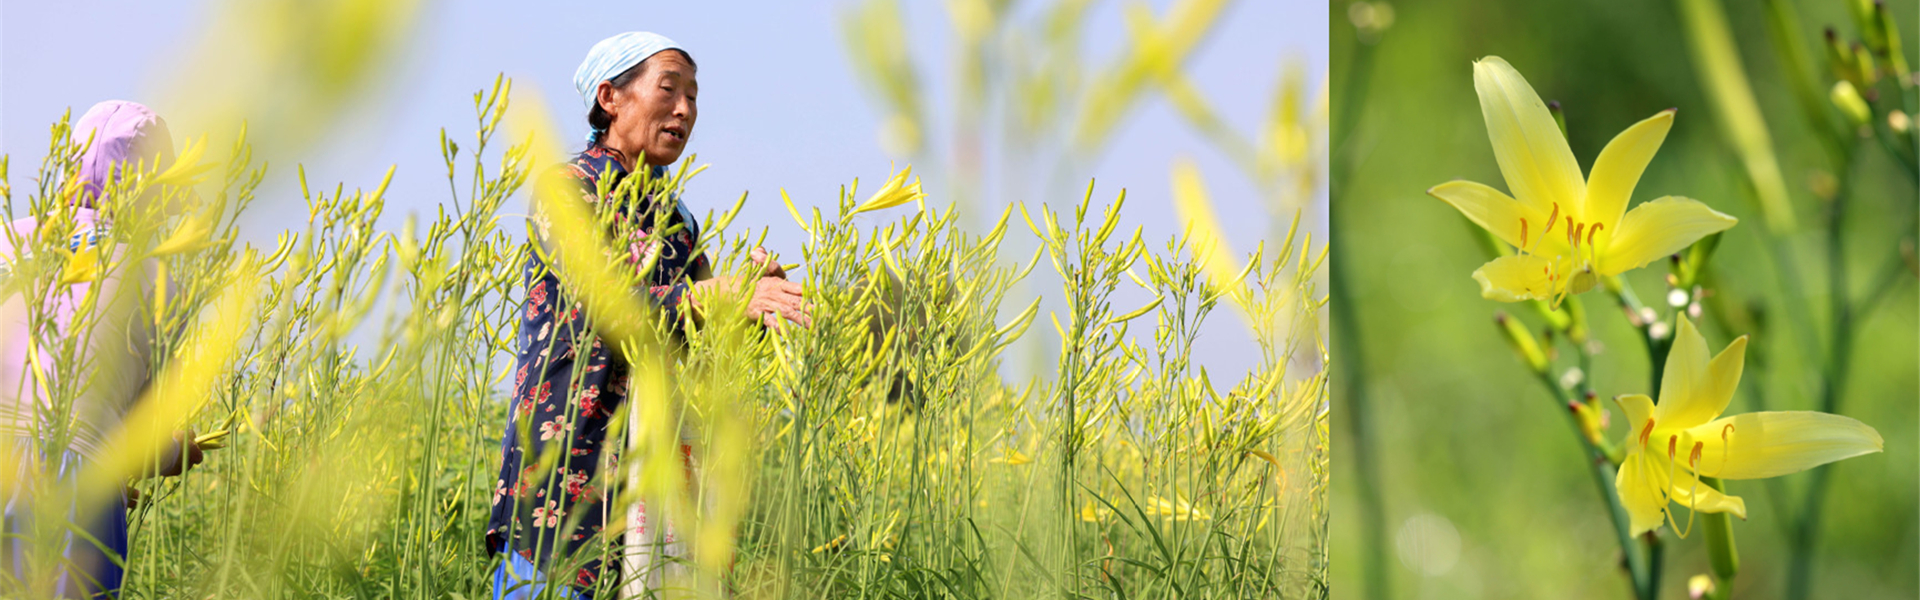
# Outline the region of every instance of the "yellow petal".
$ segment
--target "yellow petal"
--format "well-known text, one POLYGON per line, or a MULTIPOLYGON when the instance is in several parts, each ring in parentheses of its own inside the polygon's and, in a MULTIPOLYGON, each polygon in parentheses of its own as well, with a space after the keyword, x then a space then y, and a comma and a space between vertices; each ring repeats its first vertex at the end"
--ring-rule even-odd
POLYGON ((1632 451, 1616 473, 1616 488, 1623 506, 1629 514, 1632 535, 1637 536, 1660 528, 1664 521, 1664 509, 1667 503, 1666 497, 1661 491, 1667 484, 1662 465, 1653 464, 1646 452, 1632 451))
MULTIPOLYGON (((1187 225, 1192 239, 1191 252, 1217 286, 1236 280, 1243 269, 1223 232, 1201 175, 1194 163, 1190 159, 1182 158, 1175 162, 1172 169, 1173 197, 1176 212, 1187 225)), ((1237 303, 1239 294, 1230 294, 1229 298, 1237 303)))
POLYGON ((1688 507, 1697 512, 1706 513, 1730 513, 1742 519, 1747 519, 1747 514, 1743 499, 1736 496, 1729 496, 1702 483, 1692 474, 1684 469, 1680 469, 1669 492, 1672 502, 1688 507))
MULTIPOLYGON (((1451 205, 1476 224, 1513 246, 1523 249, 1543 236, 1549 214, 1534 209, 1485 184, 1457 179, 1428 189, 1428 194, 1451 205), (1527 220, 1523 230, 1522 219, 1527 220)), ((1548 255, 1557 254, 1559 248, 1565 247, 1564 239, 1548 236, 1547 244, 1535 249, 1548 255)))
POLYGON ((1642 446, 1640 438, 1646 428, 1648 420, 1652 418, 1656 409, 1654 404, 1648 396, 1641 394, 1629 394, 1615 397, 1615 402, 1623 411, 1628 432, 1626 444, 1629 449, 1636 451, 1642 446))
POLYGON ((1584 181, 1579 167, 1563 135, 1544 103, 1520 74, 1501 58, 1489 55, 1474 64, 1475 87, 1497 161, 1509 187, 1520 201, 1545 211, 1554 203, 1560 203, 1563 214, 1577 209, 1574 205, 1584 201, 1584 181))
POLYGON ((64 268, 60 282, 63 286, 94 281, 99 278, 101 269, 100 262, 100 252, 97 247, 90 247, 73 253, 64 268))
POLYGON ((218 165, 214 163, 201 163, 200 159, 207 146, 206 135, 198 138, 188 140, 181 152, 170 167, 156 177, 152 183, 157 185, 162 184, 180 186, 188 186, 197 184, 204 178, 201 176, 218 165))
POLYGON ((1594 163, 1587 183, 1583 222, 1601 223, 1602 227, 1601 239, 1607 239, 1618 230, 1618 225, 1633 192, 1646 167, 1663 142, 1672 125, 1675 110, 1668 109, 1635 124, 1617 135, 1602 151, 1594 163))
POLYGON ((1655 416, 1661 428, 1691 428, 1715 419, 1726 409, 1742 375, 1747 338, 1743 335, 1710 361, 1706 341, 1686 316, 1680 316, 1678 329, 1663 372, 1659 406, 1655 416))
POLYGON ((1679 252, 1701 238, 1731 228, 1739 221, 1735 218, 1712 209, 1699 201, 1684 197, 1666 196, 1642 204, 1627 212, 1621 220, 1618 231, 1601 257, 1597 270, 1605 275, 1617 275, 1679 252))
POLYGON ((205 209, 188 217, 164 240, 151 252, 155 256, 165 256, 198 250, 214 245, 216 241, 212 237, 219 216, 217 212, 209 209, 205 209))
POLYGON ((1550 300, 1553 295, 1552 283, 1548 276, 1551 262, 1539 256, 1527 254, 1501 257, 1487 263, 1473 273, 1473 278, 1481 284, 1483 298, 1506 302, 1515 302, 1531 299, 1550 300))
POLYGON ((1098 522, 1112 514, 1110 510, 1096 506, 1090 499, 1085 503, 1080 511, 1079 516, 1082 521, 1089 522, 1098 522))
POLYGON ((1003 450, 1003 456, 988 460, 989 463, 1014 465, 1028 464, 1033 461, 1031 458, 1015 449, 1008 448, 1003 450))
POLYGON ((1704 574, 1696 574, 1688 579, 1687 588, 1689 598, 1702 598, 1712 593, 1715 589, 1715 581, 1711 576, 1704 574))
POLYGON ((1883 451, 1884 443, 1880 435, 1871 427, 1852 418, 1813 411, 1780 411, 1742 414, 1713 421, 1690 430, 1693 437, 1703 443, 1700 471, 1704 475, 1734 480, 1767 478, 1795 473, 1839 460, 1883 451))
POLYGON ((914 177, 909 184, 912 166, 908 165, 905 169, 896 173, 886 184, 866 201, 853 210, 856 214, 889 208, 924 198, 919 179, 914 177))

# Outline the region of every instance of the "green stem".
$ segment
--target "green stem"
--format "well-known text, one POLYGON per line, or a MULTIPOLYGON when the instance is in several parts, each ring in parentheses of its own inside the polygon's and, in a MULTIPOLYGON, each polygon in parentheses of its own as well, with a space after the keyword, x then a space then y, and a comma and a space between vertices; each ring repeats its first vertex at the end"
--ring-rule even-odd
POLYGON ((1556 382, 1549 371, 1540 371, 1535 374, 1557 401, 1560 412, 1567 415, 1574 429, 1575 437, 1582 446, 1582 456, 1612 519, 1618 543, 1622 549, 1636 599, 1641 600, 1654 600, 1658 590, 1658 547, 1653 545, 1652 561, 1642 557, 1642 546, 1631 535, 1631 520, 1618 495, 1614 482, 1616 476, 1615 469, 1605 452, 1584 435, 1577 415, 1565 408, 1574 400, 1563 387, 1556 382))
POLYGON ((1796 100, 1810 126, 1816 130, 1816 138, 1837 164, 1847 154, 1842 141, 1847 128, 1836 120, 1831 103, 1816 80, 1808 53, 1818 51, 1806 41, 1800 19, 1789 0, 1766 0, 1769 29, 1796 100))
MULTIPOLYGON (((1364 353, 1362 347, 1363 337, 1352 300, 1352 279, 1344 270, 1345 260, 1329 260, 1332 312, 1331 318, 1335 321, 1334 334, 1340 342, 1334 345, 1341 380, 1345 382, 1345 420, 1348 424, 1352 442, 1351 450, 1356 471, 1362 524, 1363 571, 1366 581, 1366 597, 1372 600, 1383 600, 1390 597, 1390 576, 1387 570, 1384 509, 1375 447, 1370 425, 1364 353)), ((1336 256, 1348 256, 1340 235, 1333 235, 1329 241, 1336 256)))
MULTIPOLYGON (((1897 252, 1889 255, 1869 291, 1854 308, 1855 315, 1864 316, 1872 313, 1879 303, 1898 283, 1907 278, 1907 271, 1905 261, 1897 252)), ((1915 239, 1912 235, 1905 237, 1903 243, 1912 244, 1915 239)))
POLYGON ((1659 397, 1666 358, 1669 352, 1674 331, 1672 327, 1663 337, 1655 337, 1651 327, 1661 320, 1657 312, 1650 311, 1638 297, 1630 283, 1623 279, 1613 279, 1607 287, 1612 291, 1620 307, 1631 315, 1642 340, 1648 352, 1650 379, 1648 395, 1657 401, 1659 397), (1649 314, 1655 315, 1650 319, 1645 317, 1649 314))
MULTIPOLYGON (((1344 420, 1349 424, 1361 514, 1362 577, 1365 582, 1365 599, 1384 600, 1391 597, 1391 576, 1386 551, 1384 504, 1377 458, 1370 424, 1363 334, 1353 298, 1353 277, 1345 268, 1351 257, 1350 235, 1330 235, 1329 245, 1334 258, 1328 261, 1335 361, 1345 391, 1344 420)), ((1337 162, 1329 180, 1330 221, 1337 228, 1341 222, 1358 222, 1337 216, 1351 211, 1352 202, 1345 196, 1353 165, 1358 159, 1348 149, 1366 97, 1375 45, 1355 41, 1351 48, 1351 59, 1339 98, 1343 99, 1332 116, 1332 156, 1346 156, 1337 162)))
POLYGON ((1903 148, 1904 144, 1897 140, 1892 132, 1885 123, 1884 113, 1874 115, 1874 123, 1871 127, 1875 138, 1880 143, 1894 163, 1902 167, 1901 172, 1906 175, 1910 183, 1920 185, 1920 164, 1914 163, 1914 158, 1907 155, 1903 148))
POLYGON ((1647 545, 1649 581, 1644 598, 1650 600, 1657 597, 1661 575, 1665 550, 1663 540, 1654 532, 1648 532, 1643 536, 1647 545))
MULTIPOLYGON (((1716 582, 1716 598, 1730 598, 1732 581, 1738 570, 1739 564, 1737 549, 1734 543, 1730 514, 1725 512, 1703 514, 1706 539, 1712 572, 1716 582)), ((1700 482, 1716 491, 1725 492, 1724 484, 1717 478, 1701 477, 1700 482)))
MULTIPOLYGON (((1842 188, 1831 203, 1827 223, 1827 243, 1829 308, 1832 321, 1829 355, 1822 384, 1819 411, 1838 415, 1851 356, 1853 329, 1852 302, 1849 297, 1845 265, 1844 218, 1849 195, 1845 184, 1852 171, 1850 162, 1842 174, 1842 188)), ((1815 468, 1803 502, 1799 522, 1793 535, 1788 577, 1788 598, 1795 600, 1806 598, 1812 583, 1813 548, 1816 544, 1825 500, 1825 491, 1831 475, 1831 465, 1815 468)))

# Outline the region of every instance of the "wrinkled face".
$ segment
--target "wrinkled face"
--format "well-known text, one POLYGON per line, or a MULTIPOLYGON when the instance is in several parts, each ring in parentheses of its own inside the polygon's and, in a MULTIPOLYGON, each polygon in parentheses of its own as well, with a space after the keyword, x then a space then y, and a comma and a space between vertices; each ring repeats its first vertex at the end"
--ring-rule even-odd
POLYGON ((641 68, 643 73, 624 88, 616 89, 606 82, 600 85, 599 100, 602 107, 612 118, 608 133, 609 144, 630 156, 643 152, 645 163, 652 165, 667 165, 679 159, 696 121, 698 88, 694 67, 681 52, 664 51, 647 58, 641 68))

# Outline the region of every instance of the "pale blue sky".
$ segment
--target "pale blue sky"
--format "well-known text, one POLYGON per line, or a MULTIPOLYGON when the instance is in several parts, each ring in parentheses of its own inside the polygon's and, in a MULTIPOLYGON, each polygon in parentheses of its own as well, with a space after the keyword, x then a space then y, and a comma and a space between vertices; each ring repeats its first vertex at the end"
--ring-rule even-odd
MULTIPOLYGON (((657 30, 689 48, 700 66, 701 113, 688 148, 712 168, 691 183, 687 200, 697 213, 724 208, 746 190, 748 209, 735 226, 770 227, 769 248, 797 258, 800 237, 777 199, 782 186, 801 204, 830 204, 837 187, 857 177, 870 186, 885 179, 892 158, 880 150, 877 133, 882 110, 855 77, 838 27, 846 0, 815 2, 643 2, 581 3, 440 2, 426 7, 419 30, 373 93, 316 147, 293 159, 277 158, 249 223, 261 230, 295 227, 305 217, 290 186, 291 159, 305 164, 312 182, 372 188, 388 165, 399 164, 389 197, 388 224, 448 199, 437 143, 440 127, 459 140, 471 139, 473 124, 471 94, 504 71, 519 89, 534 85, 566 119, 571 142, 586 132, 570 77, 589 46, 606 36, 628 30, 657 30)), ((116 98, 153 102, 190 42, 206 33, 213 2, 149 2, 86 0, 47 3, 5 0, 0 9, 0 151, 13 156, 11 183, 25 189, 47 145, 47 127, 69 106, 78 114, 99 100, 116 98)), ((1202 169, 1235 250, 1245 252, 1267 233, 1268 218, 1245 177, 1192 131, 1166 103, 1155 98, 1140 106, 1118 129, 1110 149, 1075 177, 1098 177, 1097 199, 1129 190, 1125 225, 1142 225, 1155 246, 1180 230, 1170 204, 1169 163, 1177 156, 1192 156, 1202 169)), ((1228 8, 1222 24, 1194 56, 1190 75, 1223 116, 1251 138, 1264 119, 1283 61, 1296 60, 1307 67, 1309 91, 1325 76, 1327 62, 1328 4, 1309 0, 1241 0, 1228 8)), ((950 29, 942 2, 905 1, 911 51, 935 106, 934 147, 945 147, 950 100, 950 29)), ((1104 65, 1123 47, 1122 3, 1109 1, 1095 7, 1083 55, 1094 65, 1104 65)), ((1246 338, 1230 315, 1220 314, 1218 346, 1203 351, 1203 363, 1236 371, 1247 368, 1246 338)), ((916 166, 932 193, 946 188, 939 160, 916 166)), ((1041 198, 1057 206, 1079 200, 1077 185, 1071 198, 1041 198)), ((1309 225, 1324 233, 1324 210, 1309 225)), ((986 176, 999 176, 990 157, 986 176)), ((1156 14, 1170 3, 1155 0, 1156 14)))

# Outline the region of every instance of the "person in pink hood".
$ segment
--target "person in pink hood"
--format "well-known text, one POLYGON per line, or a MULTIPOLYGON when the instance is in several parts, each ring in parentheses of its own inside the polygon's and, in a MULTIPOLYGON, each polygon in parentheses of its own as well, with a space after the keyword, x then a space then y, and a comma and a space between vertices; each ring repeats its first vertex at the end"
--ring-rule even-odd
MULTIPOLYGON (((78 472, 94 462, 149 379, 151 332, 136 303, 147 294, 114 294, 120 275, 95 281, 56 285, 44 293, 11 286, 0 301, 0 428, 4 428, 18 457, 41 456, 48 466, 40 474, 58 468, 58 485, 72 486, 78 472), (58 370, 49 342, 86 335, 85 359, 78 370, 58 370), (55 331, 36 340, 29 324, 29 302, 47 311, 55 331), (89 326, 80 326, 89 285, 102 301, 93 311, 101 316, 89 326), (70 405, 57 407, 49 387, 62 384, 78 389, 70 405)), ((106 240, 108 225, 96 209, 116 179, 142 165, 150 169, 172 162, 172 139, 164 121, 143 105, 124 100, 97 103, 73 125, 72 143, 86 147, 76 181, 85 187, 73 196, 71 231, 41 232, 46 215, 28 216, 10 221, 11 235, 0 236, 0 273, 11 276, 31 251, 13 245, 51 234, 77 252, 106 240)), ((92 505, 60 507, 86 536, 68 534, 50 546, 61 550, 61 566, 47 591, 46 572, 22 572, 32 544, 45 549, 49 542, 35 534, 30 511, 49 507, 30 507, 30 493, 16 490, 6 501, 5 537, 0 539, 0 557, 13 571, 12 582, 61 597, 84 598, 118 597, 127 549, 126 496, 95 500, 92 505)), ((156 448, 147 475, 175 475, 201 460, 190 435, 176 435, 172 448, 156 448)), ((129 265, 137 278, 145 265, 129 265)))

